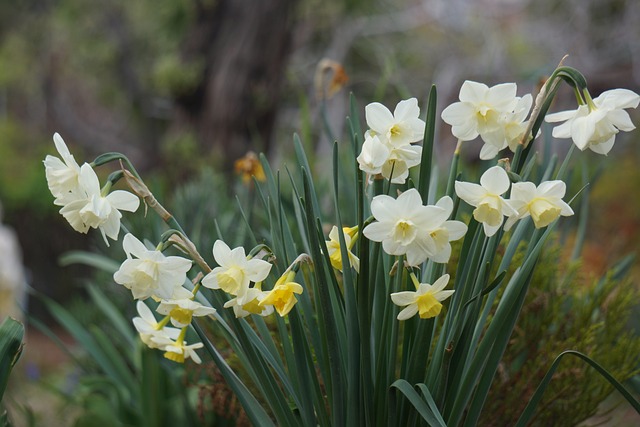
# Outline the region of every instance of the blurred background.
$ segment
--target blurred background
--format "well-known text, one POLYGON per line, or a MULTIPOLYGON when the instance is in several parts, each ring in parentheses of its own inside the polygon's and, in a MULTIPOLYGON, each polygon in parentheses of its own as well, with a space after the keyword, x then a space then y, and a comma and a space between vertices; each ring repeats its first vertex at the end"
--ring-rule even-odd
MULTIPOLYGON (((23 281, 36 291, 64 304, 80 304, 73 297, 83 294, 83 280, 94 273, 79 265, 60 267, 60 256, 73 248, 104 252, 104 243, 96 233, 76 234, 58 213, 46 185, 42 160, 55 152, 51 135, 59 131, 80 164, 110 150, 125 153, 166 201, 187 197, 194 183, 206 181, 209 194, 201 194, 219 204, 208 212, 213 216, 222 215, 223 206, 232 204, 242 179, 234 172, 234 162, 249 151, 264 152, 276 170, 291 152, 292 134, 297 131, 320 165, 333 140, 344 141, 350 91, 363 105, 377 100, 393 107, 400 99, 415 96, 423 108, 432 83, 438 88, 438 111, 455 100, 465 78, 489 84, 517 81, 519 97, 533 90, 567 53, 566 63, 584 72, 593 97, 605 90, 622 87, 640 92, 640 2, 632 0, 258 0, 117 0, 102 2, 83 0, 24 0, 0 3, 0 190, 2 235, 2 280, 23 281)), ((640 133, 619 136, 610 157, 588 156, 595 169, 606 164, 607 173, 591 187, 590 235, 583 252, 585 269, 597 275, 640 246, 640 167, 640 133)), ((446 169, 455 144, 446 125, 442 124, 437 137, 437 155, 446 169)), ((37 298, 29 298, 29 313, 47 321, 49 315, 37 298)), ((574 105, 571 92, 564 89, 554 110, 574 105)), ((56 361, 36 360, 33 369, 39 372, 56 361)), ((558 150, 567 150, 570 141, 558 141, 558 150)), ((631 112, 635 124, 639 122, 638 112, 631 112)))

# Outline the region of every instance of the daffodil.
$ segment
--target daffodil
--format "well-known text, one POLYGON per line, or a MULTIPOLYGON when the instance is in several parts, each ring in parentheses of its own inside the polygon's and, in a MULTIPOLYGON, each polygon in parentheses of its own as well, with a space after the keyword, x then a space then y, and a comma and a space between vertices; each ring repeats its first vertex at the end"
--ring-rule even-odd
POLYGON ((165 326, 168 321, 168 317, 159 323, 149 308, 143 301, 138 301, 136 306, 139 316, 140 317, 134 317, 132 321, 142 341, 150 348, 155 348, 164 349, 160 342, 165 342, 168 340, 176 340, 180 333, 181 330, 165 326))
POLYGON ((371 204, 371 211, 376 221, 364 228, 363 233, 369 240, 381 242, 385 252, 391 255, 406 255, 407 263, 413 266, 420 264, 437 251, 436 244, 428 232, 439 227, 446 218, 446 212, 442 207, 434 206, 423 206, 421 197, 416 189, 411 189, 401 194, 397 199, 384 195, 374 197, 371 204))
POLYGON ((480 184, 456 181, 455 186, 456 194, 463 200, 474 207, 473 216, 477 221, 482 223, 486 236, 493 236, 502 225, 504 220, 504 216, 511 216, 517 214, 516 210, 506 201, 500 196, 509 190, 510 185, 510 181, 505 170, 498 166, 494 166, 486 171, 481 177, 480 184))
POLYGON ((302 294, 303 290, 301 285, 293 281, 295 277, 295 271, 291 270, 281 276, 277 281, 272 290, 267 292, 267 294, 259 303, 260 306, 272 305, 281 317, 286 316, 297 302, 296 294, 302 294))
MULTIPOLYGON (((329 234, 329 239, 331 240, 325 242, 327 246, 328 253, 332 266, 341 272, 343 268, 342 257, 342 253, 340 247, 340 241, 337 227, 333 226, 329 234)), ((351 250, 356 241, 358 226, 354 227, 342 227, 350 265, 357 271, 359 271, 359 258, 353 254, 351 250)))
POLYGON ((419 118, 420 111, 416 97, 411 99, 400 101, 392 114, 388 108, 379 103, 371 103, 365 107, 366 122, 370 129, 383 140, 387 140, 392 147, 401 147, 420 140, 423 138, 425 127, 425 122, 419 118))
POLYGON ((217 240, 214 244, 213 249, 213 255, 219 266, 215 268, 202 279, 202 285, 211 289, 221 289, 230 294, 237 296, 241 303, 245 303, 245 296, 251 281, 256 282, 261 282, 267 277, 271 269, 271 264, 264 260, 252 258, 248 260, 243 247, 238 247, 231 250, 228 245, 221 240, 217 240))
POLYGON ((188 345, 184 338, 186 334, 186 328, 182 328, 179 336, 174 340, 161 337, 154 337, 152 340, 165 351, 164 357, 178 363, 184 363, 186 359, 191 358, 195 363, 200 364, 201 360, 195 350, 204 347, 204 343, 200 342, 188 345))
POLYGON ((528 94, 522 97, 516 97, 516 102, 513 111, 506 111, 500 114, 497 121, 497 125, 491 130, 486 131, 480 135, 484 143, 479 156, 483 160, 489 160, 495 158, 500 151, 508 147, 514 152, 522 140, 525 132, 527 131, 528 123, 525 119, 528 115, 532 105, 533 100, 532 95, 528 94))
POLYGON ((374 175, 382 173, 382 168, 389 158, 391 152, 391 148, 384 144, 378 136, 369 132, 365 134, 365 140, 362 146, 361 152, 357 158, 358 163, 361 170, 369 174, 374 175))
POLYGON ((441 117, 448 124, 452 126, 452 132, 459 140, 470 141, 481 135, 489 135, 501 129, 501 120, 504 114, 513 112, 518 102, 516 95, 517 88, 515 83, 506 83, 497 85, 490 88, 484 84, 466 80, 461 87, 459 94, 459 101, 452 104, 443 110, 441 117))
POLYGON ((425 319, 431 318, 439 315, 442 309, 442 302, 453 294, 455 290, 443 290, 448 284, 450 277, 447 273, 435 281, 433 285, 426 283, 420 283, 412 272, 411 277, 413 282, 416 287, 416 291, 404 291, 391 294, 392 303, 404 308, 398 313, 397 320, 406 320, 418 314, 420 318, 425 319))
POLYGON ((63 206, 70 195, 79 191, 79 180, 80 168, 73 155, 70 154, 69 150, 61 136, 56 132, 53 137, 55 146, 62 159, 49 155, 46 156, 43 162, 45 166, 45 173, 49 189, 55 198, 55 205, 63 206))
POLYGON ((108 186, 104 192, 100 187, 98 177, 89 164, 85 164, 80 168, 79 177, 79 190, 66 196, 62 199, 65 203, 60 212, 75 230, 84 234, 91 228, 99 229, 107 245, 109 245, 107 237, 117 241, 119 233, 121 215, 120 210, 135 212, 139 206, 140 200, 134 194, 121 190, 108 192, 108 186))
POLYGON ((434 227, 426 231, 433 242, 434 251, 428 255, 428 258, 437 263, 447 263, 450 258, 452 249, 450 242, 458 240, 466 234, 467 230, 467 225, 460 221, 452 220, 448 220, 453 210, 454 205, 452 199, 448 196, 444 196, 437 202, 435 206, 443 209, 443 212, 438 214, 438 218, 434 218, 434 227))
POLYGON ((273 305, 260 305, 260 302, 267 296, 267 292, 261 290, 261 283, 257 283, 255 287, 249 288, 246 293, 245 302, 242 304, 238 302, 238 298, 231 299, 224 304, 224 308, 233 308, 236 318, 240 318, 245 317, 251 314, 256 314, 264 317, 273 313, 274 309, 273 305))
POLYGON ((640 96, 632 91, 624 89, 613 89, 605 92, 595 99, 591 99, 586 91, 587 103, 579 106, 576 110, 560 112, 547 115, 545 119, 549 123, 565 122, 553 129, 552 135, 557 138, 571 138, 577 147, 583 151, 588 148, 596 153, 606 155, 614 145, 616 135, 620 131, 632 131, 635 127, 625 109, 636 108, 640 102, 640 96))
POLYGON ((177 300, 162 300, 156 310, 158 313, 170 316, 171 322, 175 327, 181 328, 190 324, 193 317, 209 316, 217 312, 214 308, 205 306, 198 302, 191 299, 181 299, 177 300))
POLYGON ((191 268, 192 264, 190 260, 176 256, 166 256, 160 251, 147 249, 145 245, 130 233, 124 236, 122 245, 127 257, 114 276, 114 281, 130 289, 135 299, 145 299, 154 296, 165 299, 172 299, 177 289, 181 289, 186 279, 186 274, 191 268))
POLYGON ((241 158, 234 162, 234 169, 235 173, 241 176, 244 184, 246 185, 250 183, 253 176, 258 181, 263 182, 267 180, 263 168, 257 155, 253 151, 249 151, 241 158))
POLYGON ((536 228, 546 227, 560 216, 572 216, 574 213, 570 206, 562 200, 566 191, 566 185, 563 181, 557 180, 543 182, 538 186, 530 182, 521 182, 513 184, 511 193, 510 204, 517 210, 517 214, 509 217, 505 226, 505 230, 509 230, 516 221, 531 215, 536 228))

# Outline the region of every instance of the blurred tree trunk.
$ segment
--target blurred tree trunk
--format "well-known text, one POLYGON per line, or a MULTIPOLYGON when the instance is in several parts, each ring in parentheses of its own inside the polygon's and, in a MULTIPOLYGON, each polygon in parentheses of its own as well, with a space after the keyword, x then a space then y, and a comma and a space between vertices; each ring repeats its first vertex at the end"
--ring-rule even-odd
POLYGON ((274 126, 281 87, 285 77, 286 65, 290 50, 290 41, 293 24, 295 0, 219 0, 210 2, 204 1, 197 2, 197 22, 188 30, 183 47, 183 60, 187 62, 204 60, 202 78, 198 88, 187 95, 176 98, 177 116, 172 126, 178 130, 186 128, 193 128, 203 148, 208 151, 214 146, 222 147, 228 170, 233 163, 229 161, 238 158, 251 148, 268 151, 274 126))

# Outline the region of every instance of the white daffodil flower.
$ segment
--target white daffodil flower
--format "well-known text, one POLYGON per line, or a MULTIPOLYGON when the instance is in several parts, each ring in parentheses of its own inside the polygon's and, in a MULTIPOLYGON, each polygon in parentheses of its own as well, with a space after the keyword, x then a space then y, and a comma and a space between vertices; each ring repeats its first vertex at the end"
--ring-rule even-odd
POLYGON ((425 127, 425 122, 419 118, 420 111, 416 97, 411 99, 400 101, 392 114, 388 108, 379 103, 371 103, 365 107, 365 115, 367 124, 371 130, 383 140, 387 140, 392 147, 401 147, 420 140, 423 138, 425 127))
POLYGON ((274 309, 273 305, 260 305, 260 302, 269 294, 258 287, 248 288, 245 298, 245 303, 241 304, 238 302, 238 298, 231 299, 224 304, 225 309, 226 308, 232 307, 236 318, 242 318, 252 314, 256 314, 265 317, 273 313, 274 309))
POLYGON ((122 285, 131 290, 134 299, 145 299, 153 296, 163 299, 171 299, 179 288, 181 288, 186 279, 186 274, 190 269, 192 265, 191 261, 177 256, 166 256, 159 251, 147 249, 143 243, 129 233, 124 237, 122 246, 126 254, 127 258, 113 276, 115 282, 122 285))
POLYGON ((410 318, 417 314, 423 319, 431 318, 440 314, 442 307, 442 302, 453 294, 455 290, 443 290, 449 282, 450 276, 446 274, 435 281, 433 285, 426 283, 419 283, 412 272, 411 277, 416 287, 416 291, 404 291, 391 294, 392 303, 405 308, 401 310, 396 319, 403 321, 410 318))
POLYGON ((490 160, 496 157, 499 152, 508 147, 514 152, 521 141, 528 126, 526 119, 532 106, 533 100, 532 95, 528 94, 521 98, 516 97, 517 101, 513 111, 502 113, 498 119, 498 126, 491 130, 480 135, 484 143, 479 156, 483 160, 490 160))
POLYGON ((416 189, 410 189, 400 195, 397 199, 384 195, 377 196, 372 200, 371 211, 376 221, 370 224, 363 230, 363 234, 370 240, 382 243, 384 251, 391 255, 406 255, 407 264, 414 266, 420 264, 437 251, 436 244, 427 231, 437 229, 447 219, 446 212, 442 207, 434 206, 423 206, 421 197, 416 189))
POLYGON ((190 324, 193 316, 198 317, 213 315, 216 311, 216 309, 202 305, 202 304, 191 299, 180 299, 178 300, 162 300, 156 310, 159 313, 165 315, 169 315, 171 322, 175 327, 180 328, 184 327, 190 324))
POLYGON ((240 247, 231 250, 228 245, 221 240, 217 240, 214 244, 213 249, 213 254, 215 259, 219 266, 215 268, 203 278, 201 282, 203 286, 212 289, 221 289, 230 294, 237 296, 240 304, 244 304, 246 301, 245 297, 251 281, 256 282, 261 282, 267 277, 271 269, 272 265, 264 260, 258 259, 247 259, 244 248, 240 247))
POLYGON ((164 350, 164 348, 157 342, 164 342, 167 340, 176 340, 180 333, 180 330, 175 328, 165 327, 163 323, 158 323, 149 307, 143 301, 138 301, 136 306, 139 316, 132 319, 134 325, 139 334, 142 342, 150 348, 158 348, 164 350))
POLYGON ((48 154, 43 162, 45 166, 45 173, 49 189, 55 198, 54 204, 61 206, 66 205, 66 200, 70 195, 79 191, 79 181, 80 167, 74 158, 70 153, 62 137, 56 132, 53 137, 55 146, 62 159, 48 154))
POLYGON ((483 224, 485 234, 489 237, 494 235, 503 223, 505 216, 517 215, 517 211, 506 201, 501 196, 510 188, 510 181, 505 170, 498 166, 494 166, 486 171, 481 177, 480 184, 456 181, 455 186, 456 193, 463 201, 477 208, 472 212, 475 219, 483 224))
POLYGON ((605 92, 593 100, 587 99, 587 105, 580 105, 577 110, 560 112, 547 115, 545 119, 549 123, 565 122, 553 129, 552 135, 557 138, 571 138, 577 147, 583 151, 588 148, 596 153, 606 155, 614 145, 616 134, 620 131, 632 131, 635 127, 625 109, 630 108, 636 108, 640 102, 640 96, 632 91, 624 89, 613 89, 605 92))
POLYGON ((566 191, 566 184, 562 181, 558 180, 542 182, 537 188, 533 182, 521 182, 513 184, 509 202, 513 208, 517 210, 517 214, 508 218, 505 226, 505 230, 509 230, 517 220, 531 216, 536 228, 546 227, 560 216, 572 216, 574 213, 570 206, 562 200, 566 191))
POLYGON ((427 231, 434 243, 435 251, 427 257, 436 263, 447 263, 450 258, 452 249, 450 242, 458 240, 466 234, 468 227, 463 222, 454 220, 448 220, 453 210, 454 204, 452 199, 448 196, 444 196, 434 205, 443 209, 442 214, 438 216, 444 221, 432 229, 427 231))
POLYGON ((85 163, 80 169, 79 178, 79 191, 65 198, 66 203, 59 211, 75 230, 84 234, 91 228, 99 229, 108 247, 107 237, 117 241, 120 227, 121 210, 135 212, 139 206, 140 202, 137 196, 126 191, 120 190, 113 191, 106 195, 102 194, 98 178, 91 165, 85 163))
POLYGON ((182 337, 183 333, 180 335, 176 341, 170 339, 153 337, 153 339, 159 347, 165 350, 164 357, 178 363, 183 363, 186 359, 191 358, 195 363, 200 364, 201 360, 195 350, 204 347, 204 343, 200 342, 189 345, 187 343, 182 337))
POLYGON ((374 175, 382 173, 382 168, 385 163, 388 160, 391 153, 391 148, 384 144, 377 135, 373 135, 367 131, 360 155, 357 158, 358 163, 361 170, 369 174, 374 175))
POLYGON ((381 171, 382 175, 393 183, 401 184, 405 183, 406 179, 409 175, 409 169, 421 163, 422 147, 417 145, 408 145, 406 146, 392 149, 387 160, 383 165, 381 171))
POLYGON ((441 117, 446 123, 452 126, 452 132, 459 140, 466 141, 472 140, 479 136, 490 135, 501 128, 500 120, 504 114, 513 112, 518 102, 516 95, 517 87, 515 83, 500 84, 490 88, 484 84, 466 80, 461 87, 459 95, 460 102, 455 102, 443 110, 441 117))

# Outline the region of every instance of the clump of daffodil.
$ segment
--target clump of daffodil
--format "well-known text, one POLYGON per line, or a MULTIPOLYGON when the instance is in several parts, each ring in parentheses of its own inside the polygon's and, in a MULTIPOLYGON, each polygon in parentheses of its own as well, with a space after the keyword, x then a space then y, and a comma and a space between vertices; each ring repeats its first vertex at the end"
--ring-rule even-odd
POLYGON ((308 256, 303 254, 294 261, 293 263, 276 282, 272 290, 267 292, 264 298, 259 303, 260 306, 265 306, 272 305, 281 317, 286 316, 297 302, 296 294, 302 294, 303 290, 302 286, 294 281, 297 270, 299 267, 299 262, 306 260, 308 256))
POLYGON ((442 309, 442 302, 453 294, 455 290, 443 290, 448 284, 450 277, 447 273, 435 281, 433 285, 426 283, 420 283, 413 272, 409 274, 417 291, 404 291, 390 294, 393 303, 403 308, 397 316, 397 320, 406 320, 418 314, 420 318, 425 319, 431 318, 439 315, 442 309))
POLYGON ((258 157, 255 152, 249 151, 243 157, 236 160, 234 164, 234 170, 236 174, 241 176, 243 183, 246 185, 250 183, 253 176, 259 183, 267 180, 262 166, 258 157))
MULTIPOLYGON (((329 239, 331 240, 325 242, 327 247, 328 253, 332 266, 339 271, 343 270, 342 254, 340 246, 340 240, 337 226, 333 226, 329 234, 329 239)), ((351 251, 359 236, 358 230, 358 226, 352 227, 343 227, 344 238, 350 265, 357 271, 359 271, 359 265, 360 261, 358 257, 351 251)))

